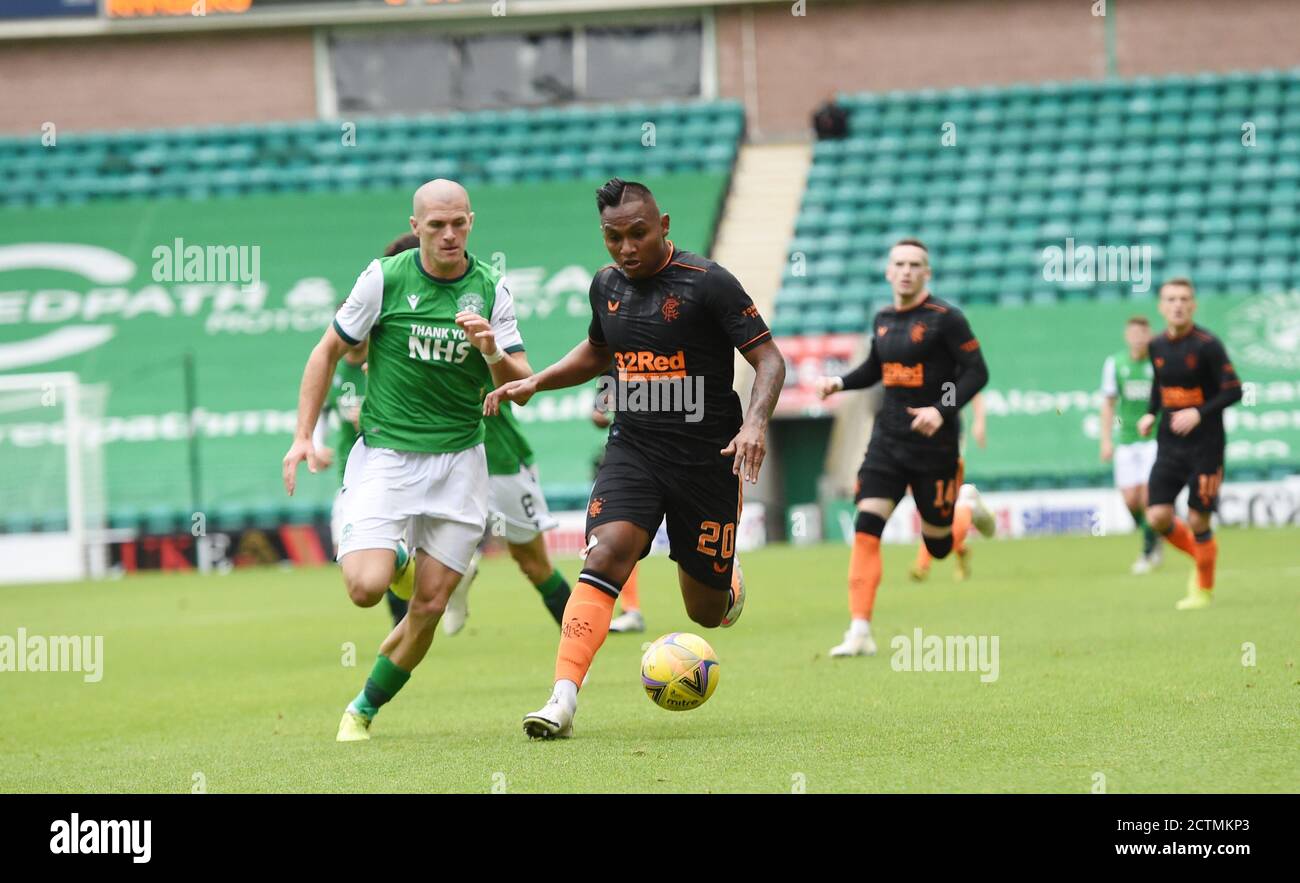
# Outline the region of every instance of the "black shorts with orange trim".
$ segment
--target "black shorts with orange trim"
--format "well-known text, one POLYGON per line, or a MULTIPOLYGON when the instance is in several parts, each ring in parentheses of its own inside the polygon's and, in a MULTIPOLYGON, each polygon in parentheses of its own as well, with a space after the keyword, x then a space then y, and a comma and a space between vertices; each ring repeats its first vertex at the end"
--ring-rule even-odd
MULTIPOLYGON (((719 457, 716 465, 680 466, 668 471, 631 445, 610 440, 597 475, 587 509, 586 536, 598 525, 623 520, 642 527, 653 540, 661 522, 666 521, 670 557, 689 575, 705 585, 724 590, 730 588, 741 502, 740 478, 732 473, 733 457, 719 457)), ((649 542, 640 557, 644 558, 650 551, 649 542)))
POLYGON ((1225 446, 1216 439, 1207 444, 1183 445, 1160 444, 1147 484, 1148 505, 1172 505, 1183 488, 1188 487, 1188 507, 1207 514, 1217 510, 1219 492, 1223 477, 1225 446))
POLYGON ((859 471, 855 491, 855 502, 870 498, 886 498, 897 504, 910 487, 920 517, 925 523, 937 526, 951 525, 956 498, 963 479, 964 465, 957 449, 942 451, 891 444, 873 436, 859 471))

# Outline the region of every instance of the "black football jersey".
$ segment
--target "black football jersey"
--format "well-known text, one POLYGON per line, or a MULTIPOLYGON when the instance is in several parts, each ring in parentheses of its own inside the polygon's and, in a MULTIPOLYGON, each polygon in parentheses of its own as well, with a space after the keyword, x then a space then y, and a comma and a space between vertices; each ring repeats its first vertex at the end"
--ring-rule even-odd
POLYGON ((771 333, 749 296, 731 273, 712 260, 671 246, 670 253, 661 270, 645 280, 630 280, 619 267, 610 265, 597 272, 590 286, 591 321, 588 332, 590 341, 611 351, 616 384, 615 423, 610 432, 611 443, 628 443, 663 463, 697 465, 723 461, 720 451, 732 440, 742 424, 742 406, 733 388, 735 350, 745 352, 771 339, 771 333))
POLYGON ((1223 410, 1242 398, 1241 383, 1221 341, 1206 329, 1194 324, 1190 331, 1177 338, 1170 337, 1168 331, 1153 338, 1148 346, 1154 374, 1148 413, 1161 413, 1157 437, 1160 444, 1193 447, 1202 444, 1223 445, 1225 441, 1223 410), (1170 414, 1185 408, 1198 408, 1202 420, 1187 436, 1178 436, 1169 428, 1170 414))
POLYGON ((957 450, 960 437, 960 410, 988 381, 988 372, 979 345, 963 313, 954 305, 930 295, 922 302, 902 311, 892 306, 878 311, 871 324, 872 348, 866 361, 843 378, 845 390, 866 388, 882 381, 884 388, 883 404, 875 419, 872 438, 883 437, 892 442, 927 449, 957 450), (936 407, 945 418, 941 428, 929 439, 910 429, 914 418, 906 408, 936 407))

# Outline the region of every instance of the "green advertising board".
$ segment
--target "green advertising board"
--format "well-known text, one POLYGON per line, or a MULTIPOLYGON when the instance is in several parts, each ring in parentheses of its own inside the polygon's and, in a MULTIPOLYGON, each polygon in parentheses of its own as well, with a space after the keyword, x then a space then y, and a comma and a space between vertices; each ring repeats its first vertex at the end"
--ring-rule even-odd
MULTIPOLYGON (((275 195, 202 201, 122 201, 53 209, 12 210, 0 213, 0 375, 72 370, 84 384, 101 384, 108 396, 102 430, 108 508, 191 507, 183 358, 194 354, 201 506, 262 505, 283 501, 279 465, 292 435, 298 388, 305 360, 360 272, 391 240, 409 229, 410 193, 401 190, 347 194, 275 195), (207 247, 226 247, 209 264, 207 247)), ((473 187, 471 194, 476 217, 469 250, 507 272, 530 361, 537 369, 557 359, 584 338, 590 314, 587 297, 590 278, 608 259, 598 226, 594 195, 598 180, 473 187)), ((604 434, 589 423, 590 389, 543 394, 519 412, 548 490, 585 493, 604 434)), ((672 220, 671 236, 679 247, 702 251, 711 239, 727 177, 716 174, 683 174, 648 182, 672 220)), ((58 431, 51 419, 29 409, 0 413, 0 456, 11 475, 57 461, 58 431)), ((297 497, 306 505, 325 506, 335 491, 337 469, 311 476, 302 467, 297 497)), ((32 482, 4 481, 6 511, 49 505, 59 494, 37 494, 32 482)))
MULTIPOLYGON (((968 475, 976 479, 1032 477, 1059 485, 1085 480, 1106 481, 1112 467, 1099 461, 1099 445, 1102 365, 1106 357, 1124 349, 1124 326, 1129 316, 1146 315, 1157 334, 1164 328, 1153 296, 1122 301, 1079 301, 1011 308, 975 304, 965 309, 990 369, 990 381, 985 391, 988 443, 984 450, 968 442, 966 457, 968 475)), ((1195 320, 1221 338, 1243 382, 1243 401, 1227 410, 1225 419, 1228 435, 1227 460, 1229 475, 1279 475, 1300 467, 1300 293, 1200 297, 1195 320)))

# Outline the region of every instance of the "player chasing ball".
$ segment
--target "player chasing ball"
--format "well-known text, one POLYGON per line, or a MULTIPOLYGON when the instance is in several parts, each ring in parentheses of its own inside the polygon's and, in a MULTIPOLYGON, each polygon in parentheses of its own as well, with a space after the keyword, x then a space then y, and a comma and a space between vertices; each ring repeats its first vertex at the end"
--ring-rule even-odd
POLYGON ((1130 571, 1136 575, 1146 574, 1161 563, 1162 556, 1159 536, 1146 521, 1147 484, 1156 456, 1157 441, 1143 438, 1138 431, 1138 422, 1146 412, 1151 393, 1153 370, 1149 352, 1151 333, 1148 318, 1139 315, 1128 319, 1124 333, 1126 349, 1109 356, 1104 362, 1102 375, 1101 442, 1100 455, 1102 462, 1114 462, 1114 479, 1127 507, 1142 535, 1141 551, 1130 571))
POLYGON ((492 415, 506 399, 522 406, 537 392, 587 384, 614 365, 618 408, 587 510, 585 563, 565 611, 552 694, 543 708, 524 717, 524 730, 532 739, 572 736, 578 688, 609 631, 614 604, 637 561, 648 553, 653 534, 666 516, 671 558, 676 561, 684 605, 691 620, 707 628, 732 626, 746 603, 743 578, 735 557, 735 536, 741 508, 741 481, 756 482, 766 451, 765 432, 785 375, 784 361, 756 308, 737 280, 716 262, 678 249, 668 239, 669 221, 646 186, 613 178, 596 192, 604 243, 614 263, 595 273, 589 292, 592 315, 587 337, 558 362, 530 377, 505 384, 486 396, 484 412, 492 415), (733 388, 733 350, 739 350, 756 372, 750 403, 745 413, 733 388), (694 409, 687 400, 694 389, 702 390, 694 409))
POLYGON ((873 343, 867 360, 843 377, 819 377, 818 394, 823 399, 837 392, 868 388, 883 381, 883 402, 875 421, 856 487, 857 514, 848 577, 851 622, 842 642, 829 650, 832 657, 874 655, 877 648, 870 629, 874 600, 882 575, 880 539, 887 521, 909 486, 921 518, 922 539, 931 556, 942 560, 952 549, 954 508, 962 482, 959 411, 986 385, 989 374, 977 342, 963 313, 954 305, 934 297, 926 287, 931 275, 927 249, 919 239, 905 238, 893 245, 884 272, 893 292, 893 306, 880 310, 872 320, 873 343))
POLYGON ((440 178, 422 185, 414 194, 411 226, 420 248, 370 262, 308 360, 300 389, 296 436, 282 463, 286 491, 294 493, 297 465, 305 459, 313 473, 320 468, 311 437, 336 364, 348 349, 369 341, 367 394, 360 413, 360 436, 349 453, 341 495, 344 515, 338 554, 348 595, 360 607, 377 605, 397 575, 411 566, 401 539, 409 534, 415 556, 409 610, 383 642, 363 689, 342 714, 337 740, 363 741, 378 710, 395 696, 427 653, 451 593, 469 566, 487 523, 488 475, 481 404, 484 390, 531 374, 517 327, 511 296, 499 274, 465 250, 474 219, 467 192, 458 183, 440 178))
POLYGON ((1167 280, 1159 289, 1159 309, 1168 326, 1163 334, 1153 339, 1149 346, 1154 375, 1147 411, 1138 422, 1139 435, 1146 438, 1158 421, 1157 452, 1148 483, 1147 523, 1174 546, 1192 558, 1196 565, 1189 576, 1187 595, 1175 604, 1178 610, 1203 609, 1211 604, 1218 548, 1212 529, 1212 515, 1216 508, 1223 475, 1226 441, 1222 411, 1242 398, 1241 383, 1219 338, 1192 322, 1196 307, 1194 284, 1188 278, 1177 277, 1167 280), (1173 503, 1184 485, 1189 489, 1187 522, 1174 516, 1173 503))
MULTIPOLYGON (((503 537, 511 557, 539 594, 550 615, 559 624, 570 593, 568 582, 550 561, 543 533, 559 525, 551 515, 541 488, 534 462, 534 454, 508 404, 498 414, 484 418, 484 440, 489 476, 489 532, 503 537)), ((477 551, 450 598, 441 620, 444 633, 454 636, 464 628, 468 615, 468 593, 477 573, 480 556, 477 551)), ((419 246, 418 237, 408 233, 395 239, 384 252, 387 258, 419 246)), ((405 603, 389 592, 395 625, 405 613, 405 603)))

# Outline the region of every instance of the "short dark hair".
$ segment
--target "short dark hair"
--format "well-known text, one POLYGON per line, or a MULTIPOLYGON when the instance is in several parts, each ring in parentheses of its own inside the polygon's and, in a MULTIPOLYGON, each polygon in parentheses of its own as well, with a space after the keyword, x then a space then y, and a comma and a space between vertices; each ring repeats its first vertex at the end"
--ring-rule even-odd
POLYGON ((1147 317, 1143 315, 1135 315, 1128 318, 1126 325, 1136 325, 1150 328, 1150 323, 1147 317))
POLYGON ((922 241, 917 238, 911 237, 905 237, 894 242, 894 247, 903 246, 912 246, 920 248, 928 254, 928 249, 922 241))
POLYGON ((384 249, 383 256, 390 257, 408 250, 419 246, 419 240, 417 236, 411 233, 406 233, 396 238, 384 249))
POLYGON ((1182 286, 1188 288, 1195 296, 1195 287, 1191 279, 1185 276, 1177 276, 1168 278, 1161 283, 1160 288, 1170 285, 1182 286))
POLYGON ((629 199, 653 200, 653 195, 646 186, 638 182, 625 181, 620 178, 615 177, 610 179, 596 191, 596 200, 599 211, 618 205, 629 199))

